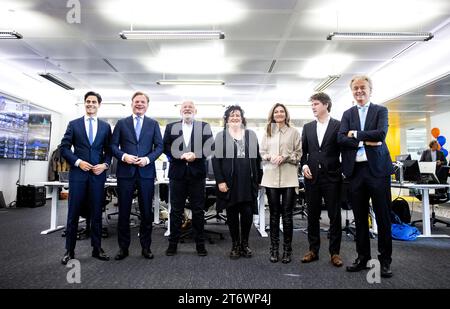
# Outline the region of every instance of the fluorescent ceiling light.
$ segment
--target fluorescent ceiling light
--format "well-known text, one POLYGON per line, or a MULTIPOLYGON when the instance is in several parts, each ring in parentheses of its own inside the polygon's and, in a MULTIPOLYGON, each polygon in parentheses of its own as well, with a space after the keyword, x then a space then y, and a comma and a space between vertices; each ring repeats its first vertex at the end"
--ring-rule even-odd
POLYGON ((322 80, 314 89, 314 91, 319 92, 323 91, 336 81, 336 80, 340 78, 340 75, 329 75, 326 79, 322 80))
POLYGON ((50 73, 39 73, 40 76, 63 88, 67 90, 74 90, 74 87, 71 86, 54 75, 50 73))
POLYGON ((450 97, 450 94, 444 94, 442 95, 425 95, 428 97, 450 97))
MULTIPOLYGON (((103 101, 102 100, 101 105, 117 105, 126 106, 126 104, 122 102, 113 102, 103 101)), ((84 105, 84 102, 79 102, 75 104, 76 106, 83 105, 84 105)))
POLYGON ((154 40, 193 40, 224 39, 225 35, 223 31, 207 30, 159 30, 155 31, 147 30, 131 30, 129 31, 123 31, 119 33, 120 37, 123 39, 131 39, 154 40))
MULTIPOLYGON (((225 104, 223 103, 195 103, 194 101, 195 106, 209 106, 213 107, 216 106, 221 107, 225 107, 225 104)), ((178 103, 173 105, 176 107, 178 107, 182 105, 182 103, 178 103)))
POLYGON ((127 25, 133 24, 142 27, 151 27, 155 29, 161 29, 161 27, 168 27, 172 28, 179 27, 208 27, 212 25, 220 25, 231 24, 243 19, 246 14, 246 8, 242 5, 241 1, 219 0, 168 0, 160 1, 138 0, 110 0, 92 4, 105 16, 116 24, 127 25))
POLYGON ((225 85, 225 82, 222 80, 160 80, 156 82, 159 85, 225 85))
POLYGON ((361 41, 426 41, 430 40, 435 36, 430 32, 368 32, 332 32, 327 36, 327 40, 338 40, 361 41))
POLYGON ((0 30, 0 39, 22 39, 23 37, 22 35, 17 32, 13 30, 0 30))
POLYGON ((353 59, 353 57, 349 55, 345 54, 324 54, 326 55, 321 55, 308 60, 306 64, 300 74, 303 78, 324 78, 330 75, 339 75, 343 73, 345 69, 349 66, 353 59))

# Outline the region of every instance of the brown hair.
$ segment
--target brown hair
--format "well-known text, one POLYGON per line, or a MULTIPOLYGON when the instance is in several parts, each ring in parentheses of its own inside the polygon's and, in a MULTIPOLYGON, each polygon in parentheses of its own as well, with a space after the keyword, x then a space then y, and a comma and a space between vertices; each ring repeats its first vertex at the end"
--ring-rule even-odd
POLYGON ((139 91, 138 91, 134 93, 132 97, 132 102, 136 96, 141 95, 145 96, 147 100, 147 103, 149 103, 149 97, 146 93, 139 91))
POLYGON ((275 103, 275 104, 271 109, 268 116, 267 120, 266 129, 266 133, 268 137, 271 137, 272 131, 272 124, 275 123, 274 116, 273 118, 274 111, 277 107, 281 106, 284 110, 286 115, 285 123, 289 128, 290 126, 290 116, 288 111, 285 105, 281 103, 275 103))
POLYGON ((319 92, 312 95, 309 100, 311 102, 315 100, 316 100, 320 101, 323 105, 327 104, 327 108, 328 112, 332 112, 331 111, 332 104, 331 99, 326 93, 322 92, 319 92))

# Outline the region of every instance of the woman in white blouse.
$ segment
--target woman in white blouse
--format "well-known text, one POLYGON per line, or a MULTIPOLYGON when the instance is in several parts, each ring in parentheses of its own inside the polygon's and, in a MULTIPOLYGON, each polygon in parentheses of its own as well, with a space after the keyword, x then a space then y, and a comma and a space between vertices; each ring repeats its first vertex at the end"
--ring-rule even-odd
POLYGON ((298 186, 298 166, 301 156, 301 138, 299 132, 294 128, 290 126, 290 119, 288 111, 284 105, 280 103, 276 103, 271 109, 269 114, 265 132, 261 146, 261 156, 263 161, 264 171, 261 185, 265 187, 269 205, 270 213, 270 236, 271 240, 270 255, 270 261, 274 263, 279 261, 279 222, 281 214, 283 225, 283 250, 282 263, 287 263, 291 262, 292 249, 293 221, 293 210, 296 200, 295 190, 298 186))

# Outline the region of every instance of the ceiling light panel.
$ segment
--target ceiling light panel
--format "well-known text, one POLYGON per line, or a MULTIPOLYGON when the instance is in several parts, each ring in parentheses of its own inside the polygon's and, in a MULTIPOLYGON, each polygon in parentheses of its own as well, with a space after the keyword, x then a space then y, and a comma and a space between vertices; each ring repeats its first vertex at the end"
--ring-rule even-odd
POLYGON ((160 1, 134 0, 131 6, 130 1, 124 0, 117 0, 115 1, 108 1, 107 4, 102 2, 99 8, 103 14, 114 22, 120 24, 133 24, 140 27, 149 26, 166 26, 170 27, 185 26, 193 26, 225 24, 233 23, 244 18, 246 14, 246 9, 237 1, 215 0, 192 0, 188 1, 184 0, 168 0, 160 1))

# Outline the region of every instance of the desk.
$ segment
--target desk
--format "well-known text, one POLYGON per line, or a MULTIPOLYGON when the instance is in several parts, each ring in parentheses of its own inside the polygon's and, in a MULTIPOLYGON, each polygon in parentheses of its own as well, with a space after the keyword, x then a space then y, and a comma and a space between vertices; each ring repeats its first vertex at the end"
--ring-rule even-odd
POLYGON ((450 186, 449 184, 423 184, 405 183, 401 183, 391 182, 391 186, 395 188, 417 189, 422 191, 422 201, 423 209, 422 213, 423 227, 422 235, 418 237, 450 237, 449 235, 437 235, 439 234, 432 235, 431 232, 430 218, 429 191, 431 189, 438 189, 449 188, 450 186))
MULTIPOLYGON (((52 181, 54 182, 39 182, 34 184, 38 186, 45 186, 51 188, 51 209, 50 228, 41 232, 41 234, 48 234, 62 229, 65 225, 57 225, 59 201, 58 190, 59 187, 67 187, 70 185, 66 182, 52 181)), ((265 231, 265 219, 264 196, 264 188, 259 190, 258 196, 259 214, 258 226, 255 223, 255 226, 262 237, 269 237, 265 231)), ((157 179, 155 182, 155 191, 153 207, 154 207, 154 223, 159 225, 160 195, 159 184, 169 184, 169 179, 157 179)), ((117 182, 106 182, 104 187, 117 187, 117 182)), ((170 189, 169 194, 168 211, 169 215, 168 220, 168 227, 170 227, 170 189)), ((206 180, 206 186, 215 186, 216 182, 212 180, 206 180)), ((164 235, 169 237, 170 233, 170 228, 168 228, 164 235)))

